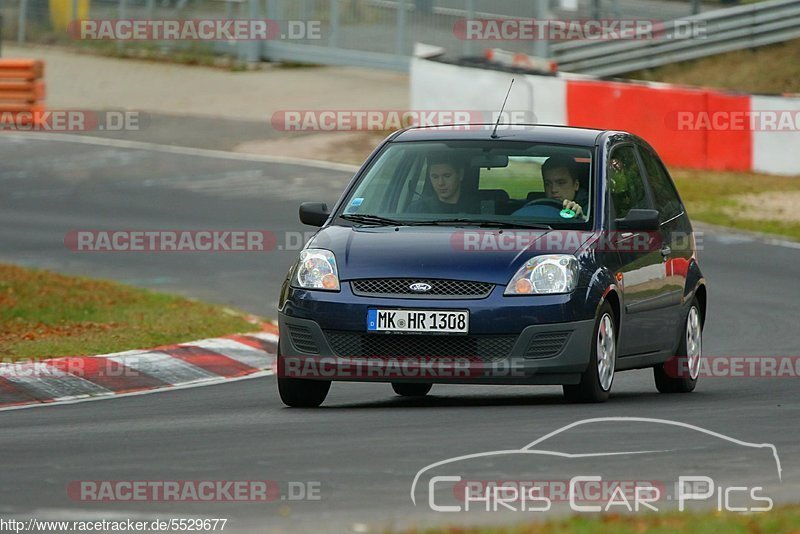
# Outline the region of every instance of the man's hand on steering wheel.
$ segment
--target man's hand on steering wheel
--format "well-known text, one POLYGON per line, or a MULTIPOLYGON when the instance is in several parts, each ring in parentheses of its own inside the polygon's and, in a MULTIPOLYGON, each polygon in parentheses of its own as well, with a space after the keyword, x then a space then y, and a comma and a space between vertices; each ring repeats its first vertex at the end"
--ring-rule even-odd
POLYGON ((569 209, 575 212, 576 217, 582 217, 583 215, 582 207, 577 202, 564 199, 563 202, 563 209, 569 209))

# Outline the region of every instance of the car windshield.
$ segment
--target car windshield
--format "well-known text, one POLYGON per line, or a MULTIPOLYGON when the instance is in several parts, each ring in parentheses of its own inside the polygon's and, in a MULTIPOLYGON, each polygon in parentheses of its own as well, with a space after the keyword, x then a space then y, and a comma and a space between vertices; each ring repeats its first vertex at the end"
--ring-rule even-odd
POLYGON ((348 195, 337 215, 353 224, 370 225, 412 224, 417 225, 468 225, 501 227, 590 228, 592 213, 592 151, 585 147, 536 143, 489 140, 483 141, 433 142, 397 142, 388 144, 348 195))

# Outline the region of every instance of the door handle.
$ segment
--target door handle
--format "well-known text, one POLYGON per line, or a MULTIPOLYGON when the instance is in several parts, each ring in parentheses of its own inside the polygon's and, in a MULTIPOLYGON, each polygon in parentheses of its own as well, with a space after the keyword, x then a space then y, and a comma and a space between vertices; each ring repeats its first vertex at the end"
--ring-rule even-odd
POLYGON ((665 258, 669 256, 672 252, 671 247, 664 245, 661 249, 661 255, 665 258))

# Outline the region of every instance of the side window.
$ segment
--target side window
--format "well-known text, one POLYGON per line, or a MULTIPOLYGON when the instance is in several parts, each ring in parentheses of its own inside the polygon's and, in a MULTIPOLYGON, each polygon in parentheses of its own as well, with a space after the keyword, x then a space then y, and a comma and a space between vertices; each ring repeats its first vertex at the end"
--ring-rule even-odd
POLYGON ((667 220, 679 215, 682 211, 682 207, 677 193, 663 165, 654 153, 645 147, 640 147, 639 151, 642 158, 656 205, 656 209, 662 214, 662 220, 667 220))
POLYGON ((608 162, 607 175, 616 218, 624 218, 631 209, 644 209, 649 208, 644 181, 636 156, 635 150, 631 144, 614 148, 608 162))

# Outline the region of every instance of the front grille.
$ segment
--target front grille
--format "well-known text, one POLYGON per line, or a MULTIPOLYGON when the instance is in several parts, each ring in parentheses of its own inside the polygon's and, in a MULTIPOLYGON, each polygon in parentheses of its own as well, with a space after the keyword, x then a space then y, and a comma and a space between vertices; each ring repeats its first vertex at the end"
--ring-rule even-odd
POLYGON ((399 297, 406 298, 448 298, 471 299, 487 297, 494 287, 492 283, 454 280, 432 279, 391 278, 387 279, 368 279, 354 280, 350 283, 354 295, 363 296, 399 297), (425 292, 415 292, 410 289, 411 284, 422 283, 432 286, 430 290, 425 292))
POLYGON ((365 334, 348 332, 326 331, 326 336, 334 352, 341 357, 354 358, 373 357, 377 358, 388 357, 414 357, 418 358, 429 357, 477 358, 483 361, 491 361, 503 359, 509 354, 518 336, 511 335, 479 336, 395 334, 365 334))
POLYGON ((538 358, 545 358, 557 355, 562 349, 569 337, 571 333, 570 331, 561 331, 557 332, 552 332, 536 334, 530 341, 526 350, 524 357, 533 359, 538 358))
POLYGON ((312 354, 316 354, 320 352, 313 338, 311 331, 308 327, 292 324, 288 324, 287 327, 290 339, 292 344, 297 351, 312 354))

